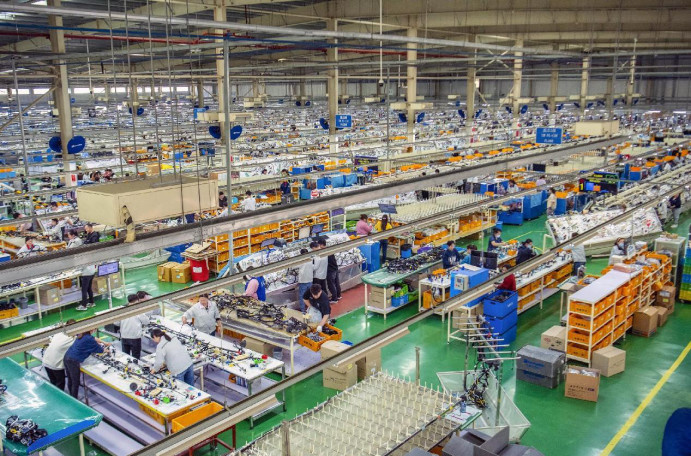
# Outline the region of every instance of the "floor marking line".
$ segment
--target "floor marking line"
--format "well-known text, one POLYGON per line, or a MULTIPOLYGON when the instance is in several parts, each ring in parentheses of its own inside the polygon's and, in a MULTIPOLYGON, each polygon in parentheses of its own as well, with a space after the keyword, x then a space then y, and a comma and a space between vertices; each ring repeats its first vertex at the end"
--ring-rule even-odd
POLYGON ((657 383, 640 404, 624 425, 620 429, 614 437, 610 441, 603 451, 599 456, 608 456, 613 450, 622 438, 635 423, 640 416, 660 390, 683 361, 691 350, 691 343, 690 341, 669 369, 664 374, 657 383))

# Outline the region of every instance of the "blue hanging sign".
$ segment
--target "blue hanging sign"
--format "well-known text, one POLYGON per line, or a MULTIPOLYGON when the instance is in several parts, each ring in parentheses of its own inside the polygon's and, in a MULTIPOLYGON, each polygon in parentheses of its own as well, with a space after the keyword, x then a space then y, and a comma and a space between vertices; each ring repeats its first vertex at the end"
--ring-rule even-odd
POLYGON ((508 106, 505 106, 505 110, 509 113, 512 113, 512 108, 508 106))
POLYGON ((83 151, 85 147, 86 142, 84 137, 79 135, 74 137, 68 141, 67 150, 67 154, 75 154, 83 151))
POLYGON ((547 111, 549 110, 549 105, 547 103, 543 103, 543 105, 542 105, 544 110, 547 111))
POLYGON ((336 128, 340 129, 347 128, 352 128, 352 115, 336 115, 335 119, 336 121, 336 128))
POLYGON ((483 110, 482 109, 478 109, 476 112, 474 117, 477 118, 481 115, 483 110))
POLYGON ((295 105, 299 107, 300 106, 302 105, 301 101, 297 101, 296 100, 295 105))
POLYGON ((329 125, 328 120, 327 122, 325 118, 320 118, 319 121, 319 123, 322 129, 327 130, 329 129, 329 125))
POLYGON ((576 102, 573 103, 576 108, 580 108, 581 107, 580 103, 576 102))
POLYGON ((557 107, 557 111, 561 111, 563 109, 564 105, 563 103, 559 104, 557 107))
POLYGON ((563 137, 563 128, 541 127, 536 128, 536 144, 561 144, 563 137))
POLYGON ((589 102, 588 104, 587 102, 586 108, 588 109, 592 108, 594 104, 593 102, 589 102))
POLYGON ((463 119, 465 119, 466 116, 464 111, 461 109, 459 109, 458 112, 459 116, 463 119))
POLYGON ((311 100, 310 102, 309 100, 305 102, 305 106, 307 107, 311 106, 311 100))
POLYGON ((213 125, 208 128, 209 133, 213 138, 220 139, 222 135, 221 134, 221 130, 220 126, 216 125, 213 125))
POLYGON ((238 139, 241 135, 243 131, 243 129, 241 125, 234 125, 230 130, 230 140, 234 140, 238 139))
POLYGON ((520 113, 523 114, 527 113, 528 109, 528 105, 523 105, 520 109, 520 113))
POLYGON ((422 123, 423 120, 425 116, 425 112, 422 112, 418 114, 416 120, 417 123, 422 123))
POLYGON ((48 143, 50 149, 55 152, 60 152, 62 151, 62 147, 61 140, 60 136, 53 136, 55 137, 51 137, 48 143))
POLYGON ((407 122, 407 117, 405 113, 398 113, 398 117, 400 122, 407 122))

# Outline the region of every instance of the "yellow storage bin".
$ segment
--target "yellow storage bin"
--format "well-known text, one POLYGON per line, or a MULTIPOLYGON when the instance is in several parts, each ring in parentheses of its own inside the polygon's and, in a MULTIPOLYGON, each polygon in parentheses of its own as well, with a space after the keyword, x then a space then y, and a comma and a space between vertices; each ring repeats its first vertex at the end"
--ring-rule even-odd
POLYGON ((209 402, 198 407, 172 420, 172 431, 173 433, 177 432, 217 413, 225 409, 222 405, 215 402, 209 402))

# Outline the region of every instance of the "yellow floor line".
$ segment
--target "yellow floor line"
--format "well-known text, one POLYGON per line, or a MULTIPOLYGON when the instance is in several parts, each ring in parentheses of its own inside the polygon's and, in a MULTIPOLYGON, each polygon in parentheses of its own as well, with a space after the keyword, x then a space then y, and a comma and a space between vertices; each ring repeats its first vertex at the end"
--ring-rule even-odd
POLYGON ((608 444, 603 451, 600 456, 608 456, 613 450, 622 438, 635 423, 645 409, 676 370, 691 350, 691 343, 690 341, 669 369, 664 374, 626 422, 608 444))

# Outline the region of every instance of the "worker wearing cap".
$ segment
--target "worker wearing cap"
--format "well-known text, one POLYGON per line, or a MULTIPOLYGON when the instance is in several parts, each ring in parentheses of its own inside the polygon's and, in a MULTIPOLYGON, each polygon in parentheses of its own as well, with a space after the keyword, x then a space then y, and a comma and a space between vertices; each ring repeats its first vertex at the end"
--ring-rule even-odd
POLYGON ((188 309, 182 316, 182 323, 192 325, 199 331, 214 336, 221 331, 221 326, 220 313, 216 304, 205 295, 199 297, 198 302, 188 309))

